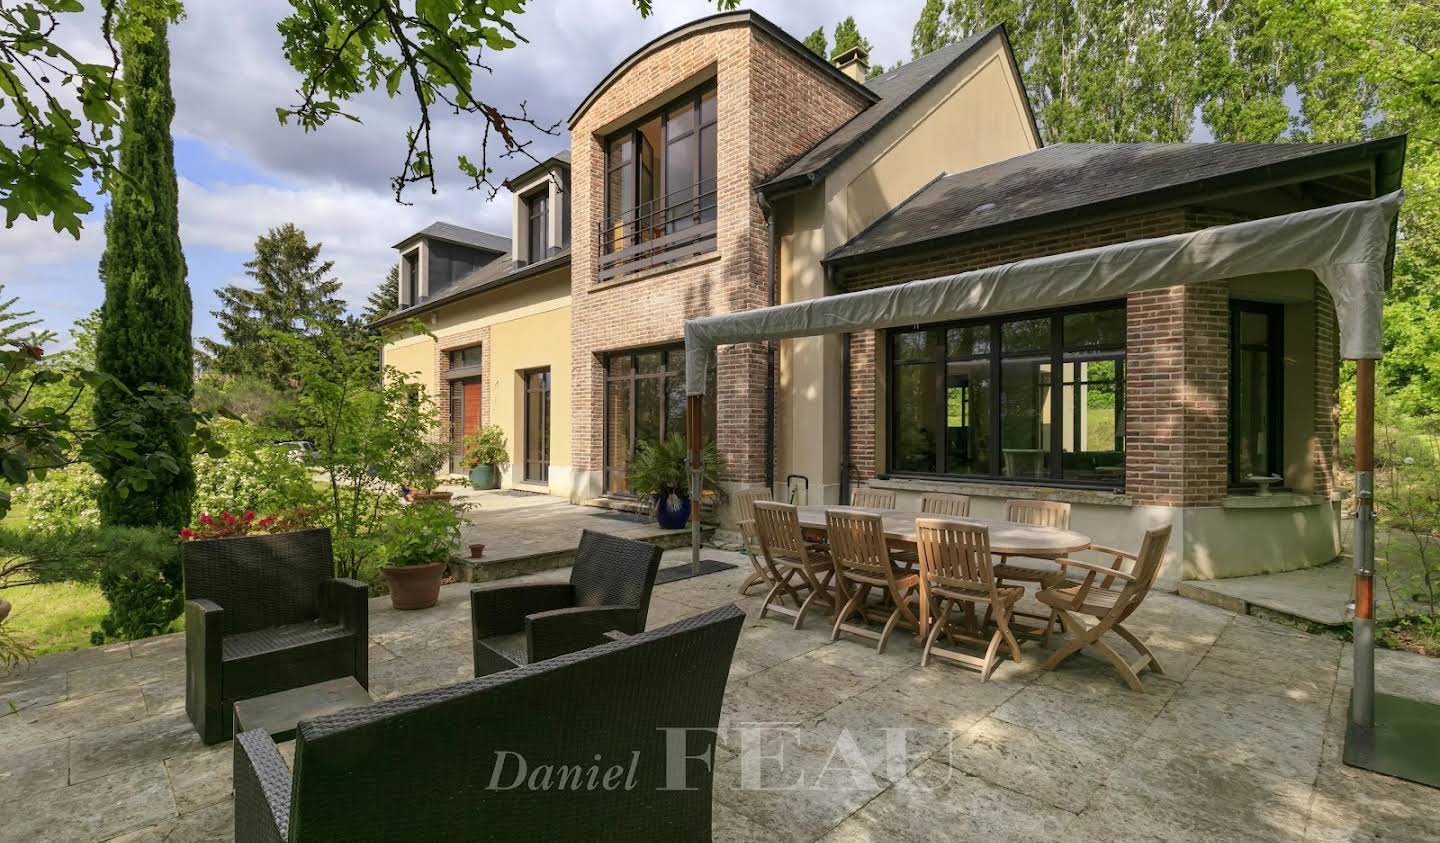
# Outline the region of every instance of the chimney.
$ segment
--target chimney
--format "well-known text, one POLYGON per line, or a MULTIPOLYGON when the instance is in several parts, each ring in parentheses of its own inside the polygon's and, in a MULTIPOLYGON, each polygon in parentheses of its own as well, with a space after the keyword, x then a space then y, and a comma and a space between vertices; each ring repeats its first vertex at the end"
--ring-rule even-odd
POLYGON ((863 47, 857 46, 849 49, 832 57, 831 61, 839 70, 856 81, 864 83, 869 69, 868 53, 863 47))

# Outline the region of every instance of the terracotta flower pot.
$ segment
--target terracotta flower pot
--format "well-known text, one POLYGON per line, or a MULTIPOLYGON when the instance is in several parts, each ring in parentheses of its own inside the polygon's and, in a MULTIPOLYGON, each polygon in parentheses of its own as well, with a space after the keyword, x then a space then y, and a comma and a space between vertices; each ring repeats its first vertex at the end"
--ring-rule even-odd
POLYGON ((482 543, 473 543, 469 545, 471 559, 472 557, 477 559, 482 557, 485 545, 482 543))
POLYGON ((431 492, 415 491, 411 493, 411 501, 414 503, 449 502, 452 497, 452 493, 448 491, 437 491, 431 492))
POLYGON ((413 566, 386 566, 381 569, 388 586, 393 608, 400 610, 411 610, 428 608, 437 604, 441 582, 446 568, 445 562, 436 562, 425 565, 413 566))

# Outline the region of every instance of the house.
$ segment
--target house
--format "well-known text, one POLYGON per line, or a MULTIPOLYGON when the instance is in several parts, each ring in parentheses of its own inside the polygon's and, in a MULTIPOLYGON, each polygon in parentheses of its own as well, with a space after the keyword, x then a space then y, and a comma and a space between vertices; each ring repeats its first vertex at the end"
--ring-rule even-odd
POLYGON ((429 391, 439 413, 439 436, 450 445, 449 473, 468 473, 464 458, 465 439, 485 424, 497 424, 507 436, 510 464, 501 467, 504 487, 570 496, 570 441, 571 363, 569 162, 564 153, 541 162, 506 183, 514 197, 515 238, 505 237, 439 221, 395 244, 401 269, 398 309, 376 323, 379 327, 408 334, 386 343, 383 360, 429 391), (404 330, 416 318, 429 334, 404 330))
MULTIPOLYGON (((637 443, 684 431, 682 337, 685 319, 874 288, 1082 248, 1193 230, 1375 196, 1398 187, 1405 139, 1343 144, 1043 144, 1003 29, 982 32, 867 81, 862 49, 825 62, 759 14, 741 10, 702 18, 643 45, 602 78, 571 114, 569 163, 545 162, 569 210, 569 251, 557 253, 546 286, 528 280, 524 257, 492 276, 554 305, 554 320, 568 319, 568 368, 561 397, 557 341, 544 343, 556 384, 549 441, 566 478, 548 489, 581 503, 629 497, 628 466, 637 443)), ((895 330, 720 347, 706 395, 705 435, 718 443, 726 489, 771 488, 777 496, 812 503, 840 503, 859 484, 894 490, 903 509, 931 490, 970 494, 975 516, 999 517, 1008 498, 1062 499, 1097 543, 1130 548, 1149 525, 1175 524, 1163 582, 1293 568, 1331 560, 1339 553, 1336 390, 1338 367, 1334 305, 1312 276, 1296 274, 1169 289, 1081 307, 895 330)), ((530 318, 531 298, 505 299, 503 282, 461 280, 438 300, 400 299, 405 314, 450 313, 444 327, 483 346, 481 375, 500 392, 518 391, 524 366, 493 327, 486 347, 478 326, 530 318)), ((517 186, 516 232, 529 244, 535 236, 529 182, 517 186)), ((448 380, 441 356, 422 376, 441 389, 448 380)), ((514 404, 494 415, 482 402, 480 416, 513 424, 514 404)))

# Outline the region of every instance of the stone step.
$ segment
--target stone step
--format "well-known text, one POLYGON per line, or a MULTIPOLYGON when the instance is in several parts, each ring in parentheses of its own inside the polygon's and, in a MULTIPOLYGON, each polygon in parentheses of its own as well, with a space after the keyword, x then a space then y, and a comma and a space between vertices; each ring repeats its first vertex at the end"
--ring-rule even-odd
MULTIPOLYGON (((449 564, 449 576, 460 582, 487 582, 536 573, 551 569, 567 567, 573 564, 577 548, 571 547, 544 550, 529 554, 501 556, 489 559, 489 548, 481 559, 452 558, 449 564)), ((691 546, 689 530, 666 531, 657 527, 653 535, 633 537, 639 540, 654 544, 665 550, 691 546)), ((713 534, 715 528, 707 526, 702 529, 702 542, 713 534)))

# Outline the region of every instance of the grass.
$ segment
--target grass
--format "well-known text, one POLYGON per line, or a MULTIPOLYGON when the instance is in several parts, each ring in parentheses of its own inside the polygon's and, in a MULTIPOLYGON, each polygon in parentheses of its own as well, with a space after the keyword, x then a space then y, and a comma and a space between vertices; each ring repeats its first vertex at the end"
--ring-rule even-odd
POLYGON ((5 626, 20 640, 34 647, 35 656, 91 646, 91 632, 98 630, 100 622, 108 610, 108 604, 96 585, 83 583, 64 582, 8 588, 1 595, 14 606, 5 626))

